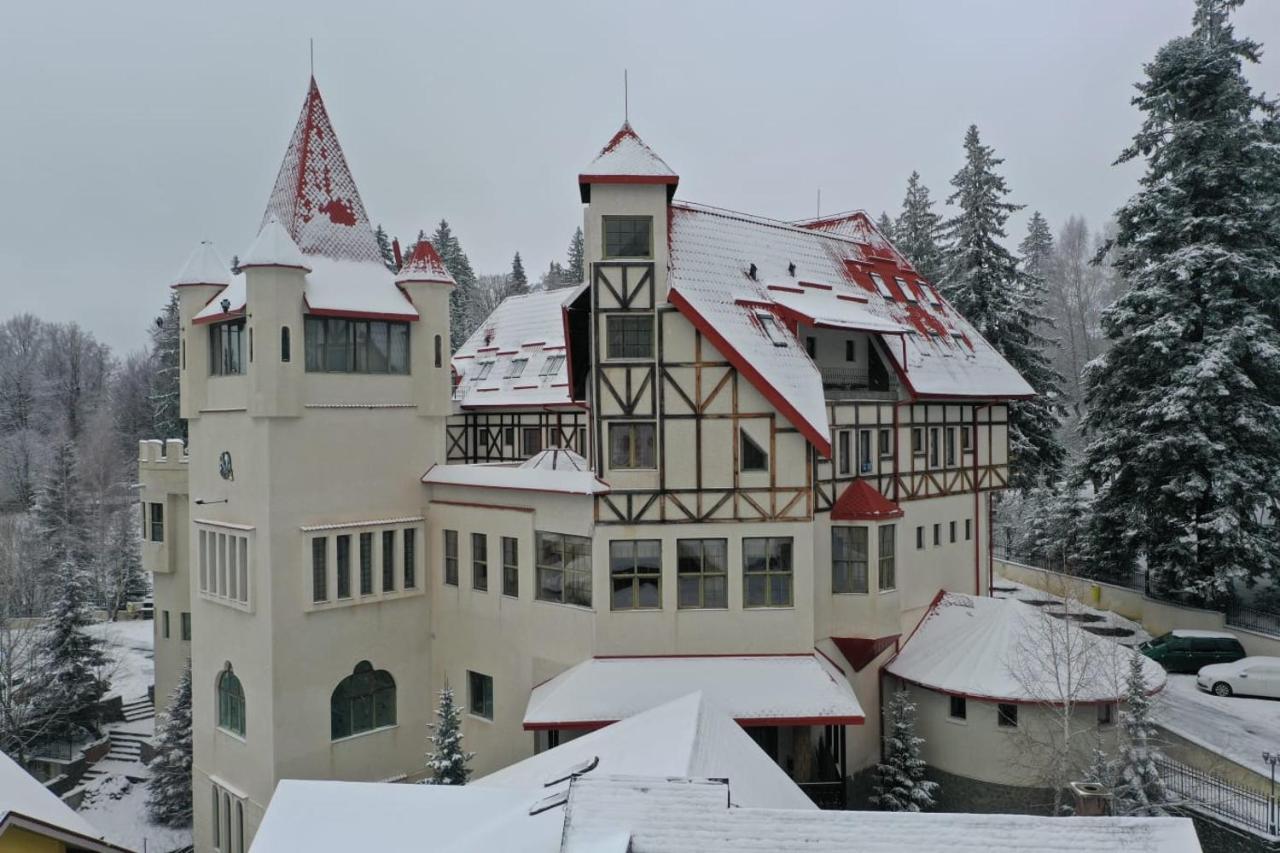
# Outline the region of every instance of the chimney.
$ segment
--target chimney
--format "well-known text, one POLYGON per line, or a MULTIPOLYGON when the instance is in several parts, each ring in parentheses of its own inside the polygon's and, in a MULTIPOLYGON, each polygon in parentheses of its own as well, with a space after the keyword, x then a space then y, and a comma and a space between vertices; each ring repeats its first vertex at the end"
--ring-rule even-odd
POLYGON ((1111 814, 1111 806, 1112 794, 1106 786, 1093 782, 1071 782, 1070 786, 1075 802, 1075 816, 1105 816, 1111 814))

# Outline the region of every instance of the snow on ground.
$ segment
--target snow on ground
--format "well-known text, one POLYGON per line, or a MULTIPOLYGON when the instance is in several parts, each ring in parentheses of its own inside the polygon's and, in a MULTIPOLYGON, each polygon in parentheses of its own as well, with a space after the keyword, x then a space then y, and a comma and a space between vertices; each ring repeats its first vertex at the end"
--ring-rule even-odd
POLYGON ((1264 776, 1269 773, 1268 765, 1261 759, 1264 751, 1275 752, 1280 745, 1280 701, 1260 698, 1220 697, 1200 691, 1196 685, 1196 675, 1169 674, 1167 688, 1157 696, 1154 708, 1156 722, 1174 734, 1221 755, 1264 776))
POLYGON ((112 662, 106 675, 112 684, 106 696, 121 696, 126 703, 146 696, 148 689, 154 682, 154 623, 148 619, 113 622, 102 622, 89 627, 89 632, 103 639, 112 662))
POLYGON ((90 786, 79 812, 92 825, 104 834, 109 841, 139 852, 145 850, 149 853, 166 853, 188 847, 192 844, 191 828, 175 829, 153 825, 146 817, 146 804, 147 790, 145 782, 132 782, 122 775, 107 775, 90 786))
MULTIPOLYGON (((1083 622, 1081 627, 1109 630, 1113 629, 1118 635, 1113 635, 1112 639, 1125 646, 1134 646, 1151 639, 1151 635, 1145 630, 1141 624, 1110 611, 1098 609, 1088 606, 1085 602, 1076 600, 1072 605, 1072 611, 1101 617, 1098 621, 1083 622), (1119 633, 1124 631, 1131 631, 1127 636, 1119 633)), ((1062 602, 1062 597, 1044 591, 1009 579, 1001 578, 993 584, 992 593, 995 598, 1014 598, 1021 601, 1033 603, 1048 601, 1062 602)), ((1061 608, 1053 605, 1039 605, 1048 613, 1061 612, 1061 608)))

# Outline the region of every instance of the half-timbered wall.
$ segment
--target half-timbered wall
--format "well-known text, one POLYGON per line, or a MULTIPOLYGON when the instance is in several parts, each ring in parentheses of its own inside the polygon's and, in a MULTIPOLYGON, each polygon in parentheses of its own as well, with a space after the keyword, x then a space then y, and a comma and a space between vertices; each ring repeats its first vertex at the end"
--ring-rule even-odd
POLYGON ((527 459, 546 448, 559 447, 571 450, 587 459, 592 460, 588 415, 581 409, 514 409, 503 411, 466 412, 449 416, 446 431, 447 460, 451 464, 520 461, 527 459))

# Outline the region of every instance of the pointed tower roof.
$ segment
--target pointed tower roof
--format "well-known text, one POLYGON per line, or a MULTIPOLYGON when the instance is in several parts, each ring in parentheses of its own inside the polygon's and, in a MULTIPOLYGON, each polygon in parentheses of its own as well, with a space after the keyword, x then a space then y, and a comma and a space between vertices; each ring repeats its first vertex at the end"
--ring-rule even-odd
POLYGON ((309 272, 312 268, 297 244, 275 216, 269 216, 251 247, 247 250, 240 262, 240 269, 259 267, 284 267, 300 269, 309 272))
POLYGON ((218 256, 210 241, 202 241, 191 254, 182 269, 172 283, 170 287, 179 287, 203 285, 225 286, 231 283, 230 267, 218 256))
POLYGON ((590 200, 590 185, 594 183, 619 183, 664 184, 669 186, 668 196, 672 196, 679 179, 677 174, 641 139, 627 121, 620 128, 595 158, 579 176, 580 190, 584 204, 590 200))
POLYGON ((445 283, 450 285, 457 284, 432 244, 424 239, 417 243, 406 259, 396 279, 396 283, 425 282, 445 283))
POLYGON ((263 226, 273 217, 277 218, 303 253, 344 260, 381 262, 381 256, 361 198, 313 77, 302 111, 290 141, 263 218, 263 226))

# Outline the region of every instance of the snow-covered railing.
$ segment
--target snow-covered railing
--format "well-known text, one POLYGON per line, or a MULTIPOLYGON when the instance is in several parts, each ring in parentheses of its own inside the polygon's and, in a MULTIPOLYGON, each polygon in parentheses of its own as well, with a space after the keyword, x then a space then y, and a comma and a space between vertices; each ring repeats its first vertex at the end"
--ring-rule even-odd
POLYGON ((1277 804, 1272 798, 1249 789, 1238 786, 1215 774, 1200 770, 1167 758, 1162 757, 1154 759, 1166 788, 1175 795, 1175 802, 1184 807, 1211 813, 1228 821, 1267 836, 1276 836, 1276 824, 1277 804))
POLYGON ((877 399, 888 397, 892 398, 897 396, 897 383, 895 379, 881 376, 878 381, 873 382, 873 378, 867 369, 819 366, 825 397, 832 399, 866 398, 877 399))

